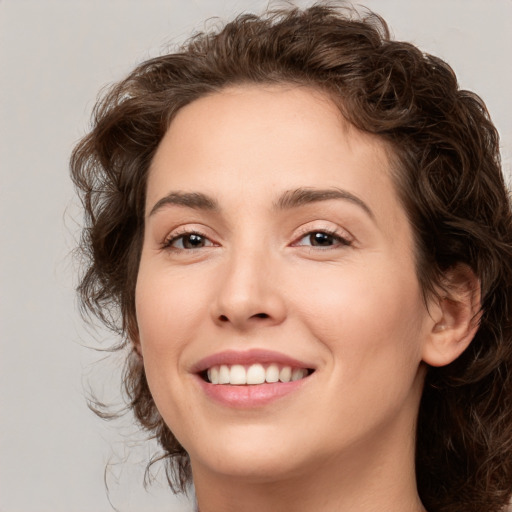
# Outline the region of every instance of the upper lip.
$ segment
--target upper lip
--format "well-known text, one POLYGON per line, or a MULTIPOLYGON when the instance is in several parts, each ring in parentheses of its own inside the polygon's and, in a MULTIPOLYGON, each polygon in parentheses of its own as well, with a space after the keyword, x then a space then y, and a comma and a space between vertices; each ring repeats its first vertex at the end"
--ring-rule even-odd
POLYGON ((252 349, 244 351, 227 350, 206 357, 197 362, 190 370, 194 373, 200 373, 214 366, 223 365, 232 365, 236 364, 245 365, 272 363, 276 363, 285 366, 290 366, 296 368, 314 369, 314 366, 308 363, 278 352, 259 349, 252 349))

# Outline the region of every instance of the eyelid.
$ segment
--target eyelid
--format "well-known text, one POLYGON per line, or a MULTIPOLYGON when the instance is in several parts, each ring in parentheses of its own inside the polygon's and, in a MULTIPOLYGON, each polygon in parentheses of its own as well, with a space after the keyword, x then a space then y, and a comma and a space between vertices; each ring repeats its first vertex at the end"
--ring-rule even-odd
MULTIPOLYGON (((181 226, 173 230, 165 236, 160 244, 162 249, 166 250, 185 251, 189 252, 195 249, 184 249, 173 247, 172 244, 177 240, 188 235, 197 235, 209 241, 211 244, 205 248, 214 247, 220 245, 214 241, 211 236, 205 233, 205 230, 199 229, 195 227, 189 225, 187 226, 181 226)), ((204 249, 205 247, 200 247, 199 249, 204 249)))
MULTIPOLYGON (((339 227, 315 225, 308 223, 308 224, 300 228, 291 245, 294 246, 299 246, 298 243, 299 242, 308 235, 315 233, 324 233, 339 239, 342 246, 352 246, 356 239, 347 231, 339 227)), ((319 248, 323 250, 331 248, 337 248, 338 246, 333 247, 319 248)))

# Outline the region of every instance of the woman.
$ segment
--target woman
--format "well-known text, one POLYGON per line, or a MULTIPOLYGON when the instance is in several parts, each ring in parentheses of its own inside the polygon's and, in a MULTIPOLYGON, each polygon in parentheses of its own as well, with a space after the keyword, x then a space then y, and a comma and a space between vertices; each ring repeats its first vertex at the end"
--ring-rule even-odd
POLYGON ((305 10, 291 9, 262 16, 243 15, 217 32, 195 36, 179 52, 144 62, 97 104, 93 130, 75 149, 71 162, 73 178, 83 199, 87 221, 82 247, 91 260, 79 289, 84 305, 124 337, 133 349, 126 363, 125 385, 137 422, 157 437, 165 453, 170 484, 177 492, 193 481, 200 512, 269 510, 374 511, 500 511, 509 503, 512 478, 511 340, 512 215, 500 168, 497 135, 480 98, 459 88, 450 66, 406 43, 391 41, 385 22, 373 13, 361 17, 351 9, 317 5, 305 10))

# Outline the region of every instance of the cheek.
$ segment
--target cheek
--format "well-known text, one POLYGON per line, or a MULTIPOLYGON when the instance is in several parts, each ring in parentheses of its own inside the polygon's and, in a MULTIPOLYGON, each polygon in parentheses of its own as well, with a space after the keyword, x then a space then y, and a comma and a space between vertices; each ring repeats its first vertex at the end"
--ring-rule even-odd
POLYGON ((425 331, 425 310, 420 288, 413 270, 400 276, 397 268, 389 268, 377 273, 370 269, 381 267, 374 265, 360 272, 345 270, 337 275, 333 273, 317 273, 314 280, 310 281, 306 289, 302 288, 300 294, 301 299, 296 303, 300 313, 310 330, 331 352, 334 365, 341 365, 345 377, 360 378, 364 371, 389 377, 399 369, 402 375, 404 366, 408 365, 411 372, 415 372, 421 358, 421 346, 425 331))
POLYGON ((308 326, 308 330, 321 342, 329 354, 327 368, 329 376, 324 389, 325 393, 316 399, 323 410, 328 410, 333 425, 345 425, 335 436, 344 436, 351 432, 358 432, 362 425, 379 425, 383 421, 391 421, 408 403, 407 410, 414 413, 418 389, 421 357, 421 343, 424 335, 423 306, 421 295, 414 281, 399 283, 390 279, 374 280, 368 274, 364 279, 348 277, 337 287, 330 286, 326 292, 320 280, 303 295, 308 301, 304 302, 302 317, 308 326), (335 407, 332 397, 339 399, 339 406, 335 407))
POLYGON ((150 389, 158 409, 171 429, 177 426, 166 420, 181 416, 188 406, 184 398, 183 387, 184 368, 182 363, 183 355, 196 331, 199 320, 204 314, 204 290, 201 294, 201 283, 175 275, 165 266, 153 261, 149 263, 142 258, 137 282, 135 298, 139 336, 145 371, 150 389))
POLYGON ((174 417, 176 402, 180 401, 181 380, 183 376, 183 369, 180 362, 198 324, 198 318, 203 314, 200 285, 192 280, 185 282, 164 268, 160 268, 157 263, 147 264, 142 258, 136 289, 136 310, 141 350, 146 375, 151 392, 160 411, 166 417, 174 417), (169 400, 170 394, 175 395, 175 399, 169 400))
POLYGON ((142 347, 151 345, 151 350, 166 351, 172 346, 179 346, 184 341, 191 326, 197 325, 197 318, 203 315, 206 301, 204 297, 205 291, 200 280, 186 279, 167 270, 159 270, 157 265, 145 265, 142 260, 136 288, 136 305, 137 319, 142 347))

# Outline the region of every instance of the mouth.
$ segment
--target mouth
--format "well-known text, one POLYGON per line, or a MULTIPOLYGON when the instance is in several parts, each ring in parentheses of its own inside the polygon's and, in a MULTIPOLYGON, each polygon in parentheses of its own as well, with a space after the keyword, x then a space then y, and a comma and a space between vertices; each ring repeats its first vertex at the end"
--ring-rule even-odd
POLYGON ((200 377, 206 382, 215 385, 225 385, 248 386, 265 384, 286 383, 292 382, 304 379, 314 372, 313 368, 300 367, 276 363, 254 363, 249 365, 237 364, 226 364, 214 365, 199 373, 200 377))
POLYGON ((214 354, 204 358, 191 368, 191 373, 195 374, 199 387, 206 396, 214 402, 224 407, 240 409, 258 410, 288 396, 293 396, 310 381, 310 377, 316 370, 315 366, 282 353, 260 349, 250 349, 241 351, 229 350, 214 354))

